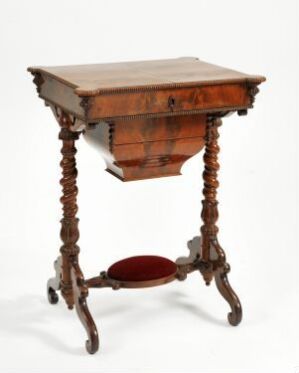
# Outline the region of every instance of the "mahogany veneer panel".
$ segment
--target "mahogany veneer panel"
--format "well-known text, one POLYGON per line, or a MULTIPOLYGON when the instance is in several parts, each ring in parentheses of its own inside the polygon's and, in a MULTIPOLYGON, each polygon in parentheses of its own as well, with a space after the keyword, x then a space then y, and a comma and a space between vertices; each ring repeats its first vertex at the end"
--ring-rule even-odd
POLYGON ((250 102, 247 93, 247 89, 245 85, 237 84, 227 84, 218 86, 209 86, 186 88, 168 89, 157 91, 154 90, 130 93, 130 98, 128 101, 128 93, 119 93, 114 96, 110 95, 100 95, 95 97, 88 114, 91 119, 116 117, 141 115, 145 113, 158 114, 166 114, 171 112, 172 114, 195 110, 202 111, 214 108, 222 108, 222 109, 235 107, 242 108, 250 106, 250 102), (175 100, 173 105, 170 109, 170 99, 175 100))

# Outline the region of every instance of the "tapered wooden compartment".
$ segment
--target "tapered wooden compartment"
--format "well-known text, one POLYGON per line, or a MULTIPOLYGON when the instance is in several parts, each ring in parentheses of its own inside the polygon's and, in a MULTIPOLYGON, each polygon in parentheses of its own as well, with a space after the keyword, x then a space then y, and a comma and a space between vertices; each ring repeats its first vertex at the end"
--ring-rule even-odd
POLYGON ((98 124, 87 129, 85 136, 86 140, 96 147, 101 153, 105 160, 107 167, 107 171, 124 181, 144 179, 178 175, 184 162, 197 153, 203 148, 205 132, 206 115, 185 115, 157 118, 126 120, 116 120, 112 122, 107 122, 103 121, 98 124))

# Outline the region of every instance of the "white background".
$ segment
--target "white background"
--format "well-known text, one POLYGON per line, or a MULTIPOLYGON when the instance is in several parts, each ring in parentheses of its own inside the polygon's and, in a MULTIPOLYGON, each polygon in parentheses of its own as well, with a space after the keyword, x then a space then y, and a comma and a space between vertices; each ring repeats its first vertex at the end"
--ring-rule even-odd
MULTIPOLYGON (((0 281, 0 371, 4 373, 17 372, 166 372, 295 373, 299 371, 298 330, 298 204, 298 1, 242 1, 238 0, 156 1, 73 1, 21 1, 11 0, 0 3, 1 111, 0 281), (213 285, 206 289, 201 277, 194 272, 184 283, 175 282, 160 288, 114 292, 108 289, 90 291, 89 305, 100 332, 102 349, 96 355, 88 356, 84 350, 85 332, 74 311, 68 311, 62 301, 55 307, 46 302, 45 282, 53 273, 52 263, 57 256, 59 247, 60 193, 60 144, 57 139, 58 127, 51 113, 38 98, 26 68, 30 65, 59 65, 177 57, 197 56, 201 59, 249 73, 265 75, 268 81, 261 85, 254 109, 245 117, 233 116, 224 120, 220 136, 221 153, 219 238, 231 265, 230 281, 240 297, 244 307, 244 321, 236 329, 225 322, 228 306, 213 285)), ((104 161, 82 139, 78 143, 79 197, 81 264, 87 278, 95 275, 117 260, 132 255, 149 253, 163 255, 173 259, 187 253, 186 242, 200 231, 202 152, 186 163, 181 177, 122 183, 104 171, 104 161)))

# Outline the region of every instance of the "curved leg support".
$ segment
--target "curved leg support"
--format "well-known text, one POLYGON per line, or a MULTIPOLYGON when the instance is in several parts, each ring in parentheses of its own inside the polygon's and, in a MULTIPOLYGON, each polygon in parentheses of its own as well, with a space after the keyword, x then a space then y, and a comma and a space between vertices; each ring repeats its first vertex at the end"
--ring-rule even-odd
POLYGON ((51 107, 61 128, 58 139, 62 140, 62 159, 60 164, 62 169, 62 178, 60 181, 62 188, 62 196, 60 200, 63 206, 63 217, 61 221, 61 229, 60 234, 63 245, 60 247, 61 256, 55 264, 56 272, 56 278, 48 280, 48 295, 50 303, 57 303, 58 299, 56 291, 61 288, 61 294, 70 310, 75 305, 77 313, 88 335, 86 346, 87 351, 92 354, 98 350, 99 345, 97 329, 88 308, 86 300, 88 293, 88 288, 85 283, 83 275, 78 263, 79 252, 80 250, 77 242, 79 239, 78 219, 76 216, 78 208, 77 203, 77 198, 78 190, 76 182, 77 178, 77 172, 75 155, 76 155, 75 141, 79 138, 79 133, 71 130, 73 123, 71 117, 61 109, 56 107, 51 107))
POLYGON ((86 349, 90 354, 94 354, 98 350, 99 346, 99 339, 97 329, 93 319, 88 308, 86 299, 88 295, 88 288, 85 284, 85 281, 81 270, 78 263, 74 262, 72 266, 71 271, 71 275, 74 294, 75 306, 78 315, 86 331, 88 336, 88 340, 86 342, 86 349))
POLYGON ((54 263, 54 268, 56 273, 55 277, 49 279, 47 283, 47 292, 48 300, 50 304, 57 304, 59 299, 57 292, 57 291, 61 289, 61 285, 62 267, 62 258, 60 255, 54 263))
POLYGON ((204 198, 202 202, 203 206, 201 215, 203 222, 201 229, 200 254, 200 258, 196 263, 203 276, 207 286, 214 277, 218 289, 221 294, 230 305, 231 311, 228 315, 228 320, 230 324, 236 326, 241 322, 242 316, 242 310, 240 302, 237 296, 231 287, 228 280, 227 275, 230 269, 229 265, 226 262, 225 252, 221 247, 217 240, 218 228, 216 224, 218 217, 217 189, 219 185, 218 178, 219 163, 218 162, 218 154, 220 150, 218 143, 218 136, 219 138, 218 128, 221 124, 221 119, 214 116, 209 116, 207 120, 205 143, 206 147, 203 159, 205 165, 203 174, 204 184, 203 192, 204 198))
POLYGON ((218 268, 215 272, 215 279, 216 285, 220 293, 223 297, 229 304, 231 308, 231 312, 227 314, 229 323, 233 326, 237 326, 241 322, 242 318, 242 309, 241 304, 238 297, 230 285, 228 279, 227 274, 230 270, 230 267, 228 263, 225 263, 224 266, 218 268))

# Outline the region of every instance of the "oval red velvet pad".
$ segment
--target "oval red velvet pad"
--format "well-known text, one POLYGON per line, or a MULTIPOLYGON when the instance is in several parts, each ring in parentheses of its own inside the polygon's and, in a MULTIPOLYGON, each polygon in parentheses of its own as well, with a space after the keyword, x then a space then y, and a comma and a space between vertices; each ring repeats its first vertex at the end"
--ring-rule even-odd
POLYGON ((136 256, 127 258, 117 262, 110 266, 107 272, 108 276, 113 279, 120 281, 146 281, 153 280, 170 276, 175 274, 177 270, 177 265, 172 261, 164 257, 156 256, 145 255, 143 256, 136 256))

